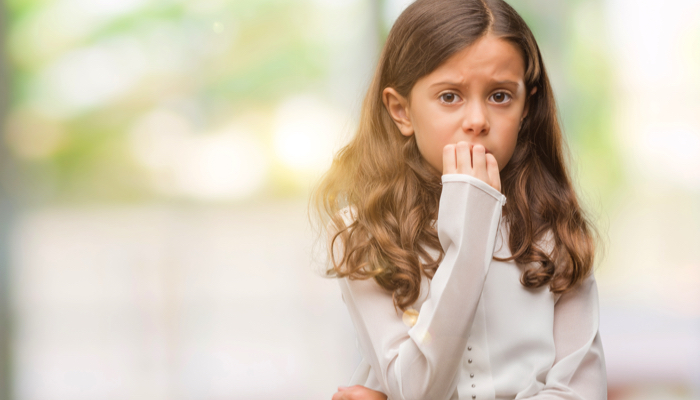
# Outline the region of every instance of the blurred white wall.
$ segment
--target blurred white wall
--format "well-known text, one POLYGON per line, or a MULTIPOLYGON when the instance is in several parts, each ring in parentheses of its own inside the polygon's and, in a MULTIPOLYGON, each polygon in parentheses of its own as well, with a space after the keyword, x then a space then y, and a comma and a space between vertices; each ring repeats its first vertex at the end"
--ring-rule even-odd
POLYGON ((18 317, 15 329, 16 399, 232 399, 325 398, 348 378, 359 359, 355 348, 354 333, 335 281, 320 278, 312 264, 312 238, 305 215, 305 202, 291 201, 236 207, 182 208, 156 207, 98 208, 93 209, 59 208, 37 211, 23 217, 14 235, 14 309, 18 317))
POLYGON ((700 112, 700 14, 700 2, 692 0, 677 0, 666 2, 610 0, 605 2, 612 62, 615 70, 614 105, 615 137, 626 175, 626 185, 620 188, 616 202, 607 207, 606 218, 609 230, 608 253, 599 272, 602 313, 601 333, 604 340, 610 380, 613 384, 629 386, 629 398, 700 398, 700 112), (663 394, 653 386, 683 388, 663 394))

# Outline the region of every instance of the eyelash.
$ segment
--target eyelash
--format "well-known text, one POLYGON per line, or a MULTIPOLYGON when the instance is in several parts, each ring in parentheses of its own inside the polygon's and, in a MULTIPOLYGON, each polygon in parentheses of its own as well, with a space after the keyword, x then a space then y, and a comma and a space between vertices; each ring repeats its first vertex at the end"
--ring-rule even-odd
MULTIPOLYGON (((439 99, 440 99, 442 103, 450 105, 456 103, 454 102, 447 102, 443 100, 443 96, 448 95, 452 95, 458 98, 460 98, 460 96, 455 93, 451 92, 447 92, 439 95, 439 99)), ((505 104, 510 100, 512 100, 512 96, 508 93, 504 91, 500 91, 493 94, 488 98, 492 97, 496 94, 503 94, 507 96, 507 99, 502 102, 498 103, 497 102, 494 104, 505 104)))
POLYGON ((490 98, 494 96, 496 94, 503 94, 507 96, 507 99, 500 103, 495 103, 498 104, 504 104, 508 102, 510 100, 512 100, 512 96, 508 93, 504 91, 499 91, 501 92, 496 92, 490 96, 490 98))

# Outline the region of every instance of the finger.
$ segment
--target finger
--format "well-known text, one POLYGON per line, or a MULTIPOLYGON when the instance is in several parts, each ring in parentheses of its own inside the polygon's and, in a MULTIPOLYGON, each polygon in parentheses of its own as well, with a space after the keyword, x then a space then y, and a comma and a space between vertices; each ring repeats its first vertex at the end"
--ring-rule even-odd
POLYGON ((457 173, 462 174, 469 174, 472 169, 471 166, 472 161, 471 160, 469 145, 468 143, 462 141, 457 143, 456 148, 456 157, 457 173))
POLYGON ((500 192, 501 191, 500 174, 498 163, 496 159, 493 154, 488 153, 490 154, 486 154, 486 158, 487 172, 489 179, 489 184, 500 192))
POLYGON ((473 172, 474 176, 482 180, 486 181, 488 178, 486 167, 486 160, 485 155, 486 155, 484 146, 478 144, 473 146, 472 151, 472 158, 473 172))
POLYGON ((338 391, 344 391, 349 389, 349 387, 342 386, 338 386, 338 391))
POLYGON ((336 392, 332 397, 332 399, 330 400, 345 400, 345 398, 344 394, 340 392, 336 392))
POLYGON ((443 174, 453 174, 457 172, 456 163, 455 145, 451 144, 447 144, 443 149, 443 174))

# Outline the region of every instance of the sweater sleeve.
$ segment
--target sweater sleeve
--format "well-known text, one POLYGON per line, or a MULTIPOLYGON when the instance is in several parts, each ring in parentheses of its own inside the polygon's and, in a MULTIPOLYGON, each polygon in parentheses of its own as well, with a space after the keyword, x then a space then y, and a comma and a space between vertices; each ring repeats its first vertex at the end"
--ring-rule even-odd
POLYGON ((604 354, 599 331, 599 310, 597 286, 593 272, 575 289, 561 295, 554 306, 554 326, 555 360, 546 377, 545 386, 539 393, 526 399, 535 400, 607 400, 607 380, 604 354))
POLYGON ((374 279, 354 280, 343 278, 338 280, 344 300, 357 333, 361 353, 369 363, 389 400, 436 400, 447 399, 455 391, 457 374, 492 257, 505 196, 482 181, 464 174, 448 174, 442 176, 443 188, 440 201, 437 225, 439 239, 445 255, 430 283, 429 294, 422 305, 414 326, 405 325, 400 314, 395 311, 391 293, 380 287, 374 279))

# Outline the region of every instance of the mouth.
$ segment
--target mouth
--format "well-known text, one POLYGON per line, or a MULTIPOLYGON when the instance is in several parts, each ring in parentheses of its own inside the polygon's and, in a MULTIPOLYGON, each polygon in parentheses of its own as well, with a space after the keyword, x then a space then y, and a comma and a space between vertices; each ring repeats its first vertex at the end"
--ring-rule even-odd
POLYGON ((468 143, 468 146, 470 150, 470 152, 472 151, 473 147, 474 146, 478 144, 484 147, 485 151, 485 154, 492 154, 492 153, 485 145, 478 143, 468 143))
POLYGON ((470 149, 473 149, 473 146, 478 144, 484 147, 485 151, 485 154, 491 154, 490 150, 488 148, 487 149, 485 145, 477 143, 473 143, 471 144, 470 145, 470 149))
POLYGON ((485 154, 491 154, 490 150, 484 146, 485 152, 485 154))

